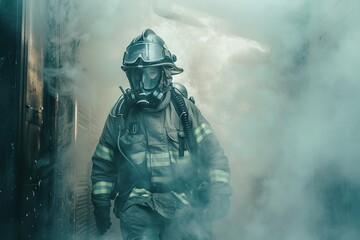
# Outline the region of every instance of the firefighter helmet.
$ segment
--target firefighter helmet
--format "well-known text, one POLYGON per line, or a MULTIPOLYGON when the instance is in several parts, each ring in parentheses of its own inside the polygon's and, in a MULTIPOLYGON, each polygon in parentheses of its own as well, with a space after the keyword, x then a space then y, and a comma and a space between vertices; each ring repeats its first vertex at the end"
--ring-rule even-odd
POLYGON ((125 72, 130 69, 136 68, 153 67, 160 66, 167 67, 171 74, 172 75, 178 74, 183 72, 183 69, 176 66, 175 63, 177 59, 175 55, 170 52, 167 48, 165 43, 163 39, 150 29, 146 29, 142 34, 133 39, 127 48, 124 54, 123 59, 122 68, 125 72))

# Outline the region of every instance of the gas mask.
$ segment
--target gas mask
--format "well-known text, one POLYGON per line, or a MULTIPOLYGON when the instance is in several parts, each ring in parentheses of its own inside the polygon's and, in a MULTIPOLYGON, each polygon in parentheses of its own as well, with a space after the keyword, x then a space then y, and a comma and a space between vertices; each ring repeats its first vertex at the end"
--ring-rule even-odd
POLYGON ((129 80, 131 86, 132 92, 135 97, 135 101, 137 105, 143 108, 154 108, 159 105, 159 103, 163 100, 164 96, 163 88, 164 78, 164 73, 163 68, 159 67, 154 67, 148 66, 150 67, 135 68, 127 70, 127 76, 129 80))

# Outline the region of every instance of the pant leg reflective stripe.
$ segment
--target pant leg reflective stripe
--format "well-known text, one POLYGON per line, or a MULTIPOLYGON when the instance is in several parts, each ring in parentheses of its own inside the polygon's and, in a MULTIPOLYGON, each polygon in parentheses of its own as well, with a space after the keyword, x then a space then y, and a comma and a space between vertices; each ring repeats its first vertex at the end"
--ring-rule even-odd
POLYGON ((95 155, 100 158, 103 159, 110 161, 114 160, 113 159, 113 156, 114 154, 112 150, 104 146, 99 143, 96 148, 95 155))
POLYGON ((201 125, 197 127, 194 131, 194 133, 197 143, 199 143, 208 135, 212 133, 212 131, 209 125, 205 123, 202 123, 201 125))
POLYGON ((230 174, 224 170, 214 169, 209 171, 209 176, 212 183, 216 182, 220 182, 229 183, 230 181, 230 174))
POLYGON ((151 192, 143 188, 139 189, 140 188, 133 188, 131 193, 130 194, 129 198, 130 197, 147 197, 151 195, 151 192))
POLYGON ((112 190, 113 186, 113 184, 112 182, 100 181, 98 182, 96 182, 93 186, 93 194, 110 194, 112 190))
POLYGON ((184 205, 188 205, 189 203, 189 202, 185 193, 177 193, 173 191, 171 191, 184 205))

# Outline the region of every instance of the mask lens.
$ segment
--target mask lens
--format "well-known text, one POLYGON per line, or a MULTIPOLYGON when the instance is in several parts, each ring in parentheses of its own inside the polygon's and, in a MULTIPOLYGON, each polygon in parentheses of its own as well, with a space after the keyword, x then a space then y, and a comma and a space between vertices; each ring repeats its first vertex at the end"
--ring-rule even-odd
POLYGON ((158 86, 159 83, 161 78, 161 72, 159 68, 154 67, 150 67, 148 68, 144 68, 143 71, 142 81, 143 87, 146 90, 151 90, 158 86))
POLYGON ((156 67, 148 67, 146 68, 134 69, 130 71, 129 79, 131 82, 132 87, 136 90, 139 90, 141 87, 145 90, 151 90, 157 87, 160 81, 161 77, 161 69, 156 67))

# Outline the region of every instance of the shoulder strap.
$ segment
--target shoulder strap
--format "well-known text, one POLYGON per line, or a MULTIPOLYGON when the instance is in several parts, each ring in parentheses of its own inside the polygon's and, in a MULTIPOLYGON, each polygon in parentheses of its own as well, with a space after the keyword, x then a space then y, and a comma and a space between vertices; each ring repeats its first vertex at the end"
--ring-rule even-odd
POLYGON ((195 142, 191 124, 190 125, 188 110, 185 103, 184 98, 179 94, 177 94, 173 87, 170 91, 171 91, 171 102, 172 102, 174 106, 176 111, 180 118, 184 129, 185 137, 190 152, 195 154, 196 148, 196 144, 195 142))

